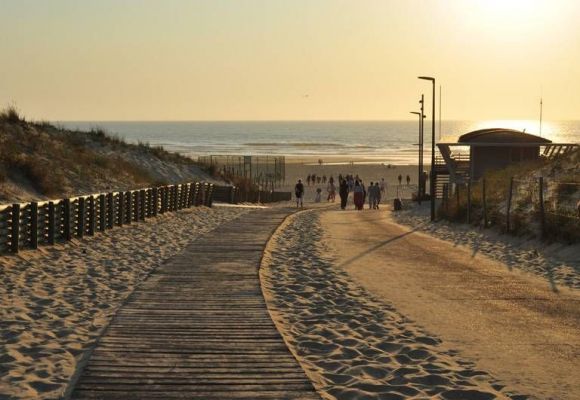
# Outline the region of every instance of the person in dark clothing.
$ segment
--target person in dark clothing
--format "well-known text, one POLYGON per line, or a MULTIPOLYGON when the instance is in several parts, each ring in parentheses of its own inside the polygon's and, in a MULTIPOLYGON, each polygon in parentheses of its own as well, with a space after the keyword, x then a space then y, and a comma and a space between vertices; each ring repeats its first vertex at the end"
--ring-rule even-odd
POLYGON ((304 186, 301 180, 299 179, 297 184, 295 186, 295 192, 297 207, 303 207, 303 206, 304 186))
POLYGON ((346 207, 347 202, 348 198, 349 190, 347 182, 344 178, 340 182, 339 189, 339 193, 341 201, 341 208, 343 211, 346 207))

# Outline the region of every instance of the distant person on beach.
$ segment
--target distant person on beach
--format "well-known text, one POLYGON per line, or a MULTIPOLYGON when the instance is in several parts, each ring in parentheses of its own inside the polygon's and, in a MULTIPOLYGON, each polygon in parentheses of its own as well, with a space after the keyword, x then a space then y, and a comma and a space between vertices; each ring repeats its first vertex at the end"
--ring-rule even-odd
POLYGON ((335 187, 333 178, 331 177, 328 184, 327 189, 328 194, 327 201, 331 201, 333 202, 335 201, 336 191, 336 187, 335 187))
POLYGON ((357 210, 361 210, 363 209, 364 201, 364 189, 361 185, 358 180, 355 180, 353 190, 354 196, 353 194, 355 209, 357 210))
POLYGON ((299 179, 297 184, 295 186, 295 192, 297 207, 303 207, 303 206, 304 186, 301 180, 299 179))
POLYGON ((315 203, 320 203, 321 201, 321 194, 322 190, 321 188, 317 188, 316 190, 315 203))
POLYGON ((326 175, 323 175, 322 179, 322 183, 325 184, 326 184, 327 180, 327 179, 326 175))
POLYGON ((309 174, 307 177, 307 183, 309 187, 310 185, 311 179, 311 175, 309 174))
POLYGON ((321 182, 321 177, 319 176, 317 176, 316 180, 317 178, 317 184, 320 184, 321 182))
POLYGON ((375 200, 375 193, 374 184, 371 180, 370 184, 367 189, 368 197, 369 209, 373 209, 374 208, 375 200))
POLYGON ((384 197, 386 190, 386 184, 384 178, 381 178, 380 187, 380 192, 384 197))
POLYGON ((377 209, 379 209, 379 205, 381 200, 381 189, 378 182, 376 182, 375 185, 375 204, 374 208, 377 209))
POLYGON ((406 177, 407 187, 410 183, 410 181, 411 179, 409 175, 407 175, 406 177))
POLYGON ((347 179, 341 179, 339 185, 339 194, 341 201, 341 208, 343 211, 346 207, 348 198, 349 191, 348 184, 346 180, 347 179))
POLYGON ((399 173, 398 178, 399 185, 401 185, 402 181, 402 175, 400 174, 399 173))

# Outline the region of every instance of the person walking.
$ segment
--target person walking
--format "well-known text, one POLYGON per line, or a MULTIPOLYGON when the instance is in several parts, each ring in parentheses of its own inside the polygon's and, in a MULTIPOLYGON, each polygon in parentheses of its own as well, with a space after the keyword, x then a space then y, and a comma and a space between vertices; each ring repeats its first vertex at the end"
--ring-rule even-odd
POLYGON ((374 208, 376 195, 375 192, 374 184, 371 180, 369 187, 368 185, 367 191, 368 197, 369 209, 373 209, 374 208))
POLYGON ((348 186, 346 179, 342 179, 340 182, 339 187, 339 194, 341 201, 341 210, 345 210, 347 203, 349 191, 348 186))
POLYGON ((297 207, 303 207, 303 206, 304 186, 300 178, 295 186, 295 192, 297 207))
POLYGON ((399 173, 398 178, 399 185, 401 185, 402 181, 402 175, 400 174, 399 173))
POLYGON ((374 208, 378 210, 382 195, 380 187, 378 182, 376 182, 375 185, 375 201, 374 208))
POLYGON ((311 176, 309 173, 307 177, 307 183, 309 187, 310 185, 311 180, 311 176))
POLYGON ((358 180, 355 180, 353 191, 354 195, 354 199, 355 209, 359 210, 363 210, 364 200, 364 187, 360 184, 358 180))
POLYGON ((386 184, 384 178, 381 178, 380 189, 381 195, 384 196, 386 192, 386 184))
POLYGON ((335 187, 333 178, 332 177, 329 179, 329 183, 327 187, 328 196, 327 201, 331 201, 333 202, 335 201, 336 191, 336 187, 335 187))
POLYGON ((407 186, 409 186, 410 182, 411 179, 409 175, 407 175, 406 178, 407 186))

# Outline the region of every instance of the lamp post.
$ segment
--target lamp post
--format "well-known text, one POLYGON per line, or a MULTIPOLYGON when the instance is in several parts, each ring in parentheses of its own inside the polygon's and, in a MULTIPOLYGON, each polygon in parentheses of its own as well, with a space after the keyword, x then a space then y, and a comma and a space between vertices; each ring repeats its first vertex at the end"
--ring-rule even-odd
POLYGON ((417 199, 419 204, 421 204, 421 173, 422 175, 421 166, 421 144, 423 115, 422 112, 409 112, 412 114, 416 114, 419 118, 419 125, 418 158, 418 179, 417 199))
POLYGON ((432 85, 432 127, 431 160, 430 183, 431 217, 431 221, 435 221, 435 169, 434 171, 435 165, 435 78, 425 76, 421 76, 417 78, 423 80, 431 81, 432 85))
POLYGON ((422 199, 425 193, 425 183, 423 178, 424 164, 424 120, 426 117, 424 113, 424 94, 422 94, 419 102, 421 106, 420 109, 421 114, 420 127, 420 133, 419 148, 420 152, 419 163, 419 174, 420 172, 419 181, 419 194, 422 199))

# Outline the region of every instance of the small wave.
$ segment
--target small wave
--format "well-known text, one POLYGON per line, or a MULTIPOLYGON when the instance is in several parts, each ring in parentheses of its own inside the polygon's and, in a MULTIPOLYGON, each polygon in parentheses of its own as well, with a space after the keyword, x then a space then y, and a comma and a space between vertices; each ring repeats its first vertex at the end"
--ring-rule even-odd
POLYGON ((284 147, 307 148, 318 148, 322 147, 331 148, 346 148, 367 149, 371 149, 375 148, 374 146, 364 145, 354 145, 334 143, 314 142, 256 142, 254 143, 244 143, 243 145, 247 146, 258 147, 284 147))

